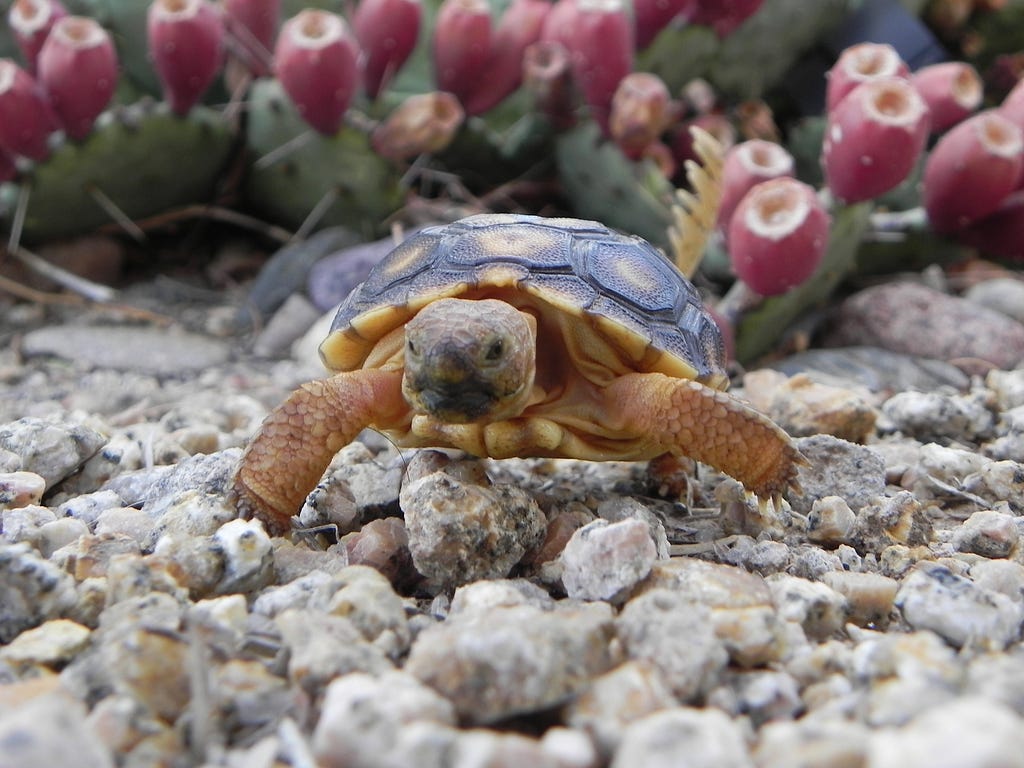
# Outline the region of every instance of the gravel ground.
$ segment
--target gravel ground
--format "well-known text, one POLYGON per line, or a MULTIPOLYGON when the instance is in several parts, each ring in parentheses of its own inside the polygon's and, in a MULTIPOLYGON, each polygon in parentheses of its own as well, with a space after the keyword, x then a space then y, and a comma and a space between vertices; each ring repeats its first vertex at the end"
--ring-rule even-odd
MULTIPOLYGON (((232 310, 216 304, 168 304, 152 286, 127 297, 134 304, 177 320, 165 329, 149 317, 22 305, 7 307, 0 328, 0 437, 0 766, 405 766, 696 766, 1024 767, 1024 365, 1010 370, 930 362, 865 348, 817 351, 747 375, 744 392, 794 434, 809 462, 799 478, 804 489, 777 509, 750 503, 733 480, 683 462, 637 464, 526 460, 481 463, 428 451, 401 454, 372 433, 342 451, 299 516, 306 531, 289 539, 268 537, 259 524, 235 519, 224 491, 245 442, 265 414, 299 382, 320 373, 309 351, 317 330, 280 359, 255 358, 225 332, 232 310)), ((299 299, 288 304, 256 341, 256 349, 276 356, 317 313, 299 299)))

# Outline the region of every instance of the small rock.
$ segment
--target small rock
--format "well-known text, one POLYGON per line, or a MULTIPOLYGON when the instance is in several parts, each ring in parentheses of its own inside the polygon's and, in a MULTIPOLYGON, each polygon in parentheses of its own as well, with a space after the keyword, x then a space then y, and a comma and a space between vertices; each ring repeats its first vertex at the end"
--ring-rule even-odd
POLYGON ((987 387, 994 392, 1000 409, 1004 411, 1010 410, 1024 405, 1024 367, 1008 371, 996 369, 991 370, 986 376, 985 382, 987 387))
POLYGON ((753 762, 745 745, 744 735, 739 726, 724 713, 716 709, 698 709, 678 707, 654 713, 633 723, 627 728, 611 763, 611 768, 634 768, 639 765, 648 768, 667 768, 684 765, 688 768, 753 768, 753 762))
MULTIPOLYGON (((161 518, 173 507, 182 505, 182 499, 200 499, 211 503, 202 505, 204 509, 213 509, 212 502, 219 501, 226 510, 229 506, 223 502, 226 491, 229 487, 241 456, 241 448, 232 448, 213 454, 192 456, 174 465, 169 471, 160 474, 149 484, 143 499, 135 499, 122 495, 126 501, 142 501, 144 510, 156 519, 161 518)), ((193 521, 194 535, 210 535, 219 523, 215 521, 210 529, 209 513, 205 512, 193 521)), ((231 517, 235 516, 234 510, 231 510, 231 517)))
POLYGON ((964 298, 976 305, 1000 312, 1019 322, 1024 323, 1024 281, 1008 277, 985 280, 971 286, 964 294, 964 298))
POLYGON ((274 561, 272 544, 261 523, 254 520, 249 521, 234 519, 219 528, 213 536, 213 541, 223 555, 224 561, 224 573, 218 588, 220 593, 245 592, 259 589, 273 582, 274 577, 273 566, 274 561))
POLYGON ((973 657, 968 660, 963 692, 969 696, 977 696, 1009 706, 1020 716, 1024 716, 1024 666, 1019 648, 1007 653, 989 653, 973 657))
POLYGON ((0 543, 0 643, 9 643, 22 632, 51 619, 57 618, 77 600, 72 577, 50 561, 42 559, 27 543, 7 544, 0 543))
POLYGON ((1024 722, 1021 717, 1005 706, 978 696, 965 696, 929 709, 901 727, 880 729, 868 735, 867 768, 934 768, 938 766, 959 766, 975 768, 1019 768, 1024 765, 1024 722))
POLYGON ((845 598, 849 621, 861 626, 887 626, 896 598, 899 584, 896 580, 877 574, 840 570, 823 574, 822 580, 829 588, 845 598))
POLYGON ((1018 547, 1020 535, 1013 516, 990 510, 981 510, 974 513, 954 531, 952 542, 957 551, 970 552, 988 558, 1006 558, 1018 547))
POLYGON ((214 667, 210 687, 212 705, 224 722, 232 725, 232 731, 241 735, 263 732, 277 724, 286 717, 298 717, 303 711, 300 698, 286 680, 270 672, 264 664, 257 661, 238 659, 231 659, 214 667))
POLYGON ((349 619, 362 634, 364 638, 382 650, 393 660, 407 652, 411 637, 403 601, 393 589, 391 583, 379 572, 367 566, 349 566, 335 576, 340 588, 331 596, 326 608, 330 614, 349 619))
POLYGON ((970 572, 970 578, 980 587, 1001 593, 1014 600, 1019 601, 1024 600, 1024 565, 1006 560, 981 560, 971 565, 970 572))
POLYGON ((803 489, 801 494, 791 493, 787 496, 794 510, 803 514, 809 514, 815 500, 826 496, 837 495, 845 498, 852 509, 856 511, 883 492, 885 487, 885 467, 883 458, 870 448, 827 435, 818 435, 812 437, 798 438, 795 442, 798 448, 808 460, 810 466, 800 467, 798 479, 803 489))
POLYGON ((103 490, 90 493, 82 494, 71 498, 59 505, 58 514, 64 517, 73 517, 83 522, 91 528, 95 528, 99 515, 108 510, 122 507, 124 503, 121 497, 112 490, 103 490))
POLYGON ((543 756, 550 757, 554 762, 554 768, 597 768, 599 761, 595 746, 590 738, 580 731, 563 727, 556 726, 546 730, 540 741, 543 756))
POLYGON ((771 590, 773 601, 782 619, 799 623, 809 638, 820 640, 825 640, 841 630, 847 619, 847 600, 842 594, 823 583, 793 576, 787 574, 777 573, 766 577, 766 582, 771 590))
POLYGON ((393 516, 399 512, 399 495, 402 484, 402 465, 399 461, 388 464, 379 461, 362 442, 356 441, 341 449, 334 459, 327 473, 328 483, 336 478, 344 482, 350 490, 354 498, 360 520, 365 521, 393 516))
MULTIPOLYGON (((187 589, 193 600, 211 596, 222 583, 225 569, 225 559, 219 547, 210 538, 175 535, 164 535, 159 538, 153 548, 153 554, 167 559, 177 564, 176 573, 180 574, 180 585, 187 589)), ((130 538, 120 533, 121 538, 130 538)))
POLYGON ((86 426, 62 421, 50 421, 38 418, 27 417, 0 426, 0 448, 18 455, 21 459, 20 469, 41 476, 49 489, 73 473, 88 459, 99 451, 107 440, 106 436, 86 426))
POLYGON ((850 508, 845 499, 839 496, 826 496, 813 502, 808 518, 807 537, 812 541, 828 545, 836 545, 850 542, 850 538, 856 522, 856 516, 850 508))
POLYGON ((860 443, 873 433, 877 416, 876 411, 864 395, 850 388, 820 383, 801 373, 790 377, 769 368, 746 372, 744 379, 744 393, 756 409, 764 413, 795 438, 825 433, 853 442, 860 443))
POLYGON ((797 765, 806 768, 828 768, 842 766, 849 767, 865 765, 867 739, 869 731, 862 723, 838 719, 806 718, 791 722, 787 721, 766 723, 757 733, 758 741, 753 752, 758 768, 790 768, 797 765))
POLYGON ((453 596, 448 616, 472 614, 485 614, 493 608, 529 605, 546 610, 554 609, 556 603, 549 593, 532 583, 523 579, 481 580, 458 588, 453 596))
POLYGON ((404 521, 399 518, 389 517, 368 522, 358 531, 345 536, 339 546, 343 546, 347 553, 348 562, 353 565, 366 565, 374 568, 386 576, 393 585, 400 587, 418 578, 414 568, 404 521))
POLYGON ((596 510, 596 516, 613 523, 629 519, 638 519, 647 524, 650 530, 650 535, 656 546, 657 559, 667 559, 669 555, 669 547, 665 525, 655 512, 635 499, 628 497, 613 497, 599 503, 596 510))
POLYGON ((392 763, 388 756, 398 749, 397 743, 411 723, 427 722, 450 726, 456 725, 456 715, 451 703, 405 672, 389 671, 377 677, 359 673, 348 674, 331 681, 326 689, 323 706, 313 733, 312 747, 319 764, 329 768, 371 768, 392 763))
POLYGON ((1016 461, 999 461, 986 463, 979 471, 964 478, 962 485, 964 491, 980 497, 990 503, 1005 503, 1015 515, 1024 515, 1024 464, 1016 461))
POLYGON ((74 766, 78 768, 114 768, 115 762, 112 754, 87 725, 85 708, 66 694, 56 692, 34 698, 0 716, 0 744, 2 765, 14 768, 51 768, 55 766, 74 766))
POLYGON ((320 316, 321 312, 300 294, 294 293, 289 295, 279 309, 274 313, 253 342, 253 354, 262 357, 276 357, 288 350, 293 343, 305 333, 320 316))
MULTIPOLYGON (((769 722, 794 719, 803 708, 798 684, 792 675, 785 672, 766 670, 741 671, 733 683, 736 696, 735 715, 744 714, 749 717, 756 729, 769 722)), ((714 701, 714 691, 708 699, 714 701)))
POLYGON ((309 548, 304 542, 295 543, 282 537, 276 537, 271 540, 273 551, 273 570, 277 584, 285 584, 317 570, 333 576, 349 565, 347 551, 342 547, 333 546, 326 550, 309 548))
POLYGON ((492 488, 463 484, 445 473, 437 472, 422 478, 402 490, 402 502, 412 558, 417 570, 441 587, 454 586, 485 578, 504 578, 529 551, 541 546, 546 530, 546 521, 535 501, 526 491, 511 485, 496 486, 492 488))
POLYGON ((896 394, 883 403, 882 411, 898 430, 921 441, 948 440, 959 440, 971 443, 981 442, 992 435, 995 425, 995 417, 983 392, 976 392, 967 395, 907 391, 896 394))
POLYGON ((493 722, 515 715, 539 711, 559 704, 589 685, 593 678, 608 670, 613 662, 609 642, 612 632, 611 611, 606 603, 593 603, 578 607, 567 607, 548 612, 528 605, 496 608, 488 613, 452 617, 421 632, 413 644, 405 669, 451 701, 462 718, 477 724, 493 722))
POLYGON ((52 667, 65 664, 86 647, 89 641, 92 630, 67 619, 53 619, 22 633, 8 644, 0 649, 0 660, 16 666, 30 666, 35 665, 52 667))
POLYGON ((256 597, 252 604, 252 612, 272 618, 289 609, 313 609, 323 611, 333 593, 337 590, 339 583, 336 577, 322 571, 314 571, 282 585, 265 589, 256 597))
POLYGON ((9 543, 26 542, 36 546, 39 538, 42 526, 56 520, 56 515, 50 508, 36 505, 29 505, 6 510, 0 512, 0 522, 2 522, 3 539, 9 543))
POLYGON ((656 547, 647 524, 636 518, 629 518, 616 523, 599 519, 577 530, 562 551, 563 583, 570 598, 585 600, 606 600, 614 604, 622 601, 649 572, 657 556, 656 547))
POLYGON ((570 727, 584 730, 596 745, 601 755, 608 760, 618 746, 624 731, 629 724, 651 713, 675 706, 677 701, 665 683, 663 672, 651 662, 640 660, 629 660, 597 678, 566 707, 565 721, 570 727))
POLYGON ((45 557, 50 557, 54 552, 68 545, 89 534, 88 526, 80 520, 71 517, 67 517, 44 523, 39 529, 36 545, 45 557))
POLYGON ((925 391, 945 386, 960 390, 968 387, 969 379, 959 368, 946 362, 910 354, 899 353, 873 346, 846 346, 841 348, 812 348, 771 363, 772 368, 792 376, 802 372, 823 383, 835 384, 845 388, 852 382, 872 392, 880 393, 911 389, 925 391))
POLYGON ((33 472, 18 471, 18 472, 0 473, 0 511, 40 504, 47 483, 43 477, 33 472))
POLYGON ((187 707, 192 697, 188 671, 189 646, 186 640, 176 632, 145 625, 140 622, 135 627, 123 630, 112 637, 103 650, 115 690, 138 700, 155 716, 167 722, 174 722, 187 707))
POLYGON ((981 359, 1001 368, 1013 368, 1024 356, 1024 325, 1009 319, 1000 312, 914 283, 904 281, 886 283, 863 290, 843 302, 840 307, 834 330, 829 340, 832 345, 869 344, 896 351, 949 361, 961 358, 981 359))
POLYGON ((142 510, 134 507, 115 506, 103 510, 97 515, 95 523, 95 532, 100 535, 107 534, 115 534, 127 536, 137 542, 140 547, 150 545, 154 538, 155 530, 155 522, 151 516, 142 510))
POLYGON ((645 661, 658 669, 678 700, 682 702, 692 701, 708 690, 730 658, 721 639, 716 635, 710 609, 681 592, 667 589, 653 589, 627 602, 616 622, 616 633, 630 659, 645 661), (678 642, 683 636, 687 639, 685 643, 678 642))
POLYGON ((861 508, 856 515, 855 526, 850 538, 850 543, 860 553, 880 553, 890 546, 895 545, 922 546, 932 541, 933 526, 922 504, 909 491, 902 491, 892 496, 881 496, 861 508))
POLYGON ((317 486, 307 497, 299 513, 300 524, 305 528, 317 528, 323 526, 334 526, 340 536, 358 529, 360 517, 353 493, 346 482, 337 475, 333 475, 317 486))
POLYGON ((946 567, 933 563, 922 562, 905 579, 898 592, 896 602, 908 624, 917 629, 931 629, 955 647, 969 645, 980 648, 1001 649, 1018 637, 1024 614, 1024 606, 1002 594, 978 586, 968 579, 954 574, 946 567))

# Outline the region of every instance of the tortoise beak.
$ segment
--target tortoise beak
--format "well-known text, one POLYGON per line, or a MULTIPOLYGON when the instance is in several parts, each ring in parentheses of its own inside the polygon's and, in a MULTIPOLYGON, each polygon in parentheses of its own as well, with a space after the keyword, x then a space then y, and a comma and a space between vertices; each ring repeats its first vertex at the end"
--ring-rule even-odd
POLYGON ((493 385, 481 377, 473 359, 456 344, 440 344, 428 353, 423 365, 406 377, 404 388, 407 396, 414 407, 445 422, 454 423, 469 423, 488 415, 495 408, 498 398, 493 385))

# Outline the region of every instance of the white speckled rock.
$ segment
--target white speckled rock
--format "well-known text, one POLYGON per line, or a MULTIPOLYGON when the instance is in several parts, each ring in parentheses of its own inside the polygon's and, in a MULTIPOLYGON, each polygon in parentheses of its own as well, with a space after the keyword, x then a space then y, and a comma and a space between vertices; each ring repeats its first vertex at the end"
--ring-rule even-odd
POLYGON ((981 497, 991 504, 1005 503, 1015 515, 1024 515, 1024 463, 1006 460, 988 463, 977 472, 964 478, 962 484, 963 490, 981 497))
POLYGON ((0 643, 8 643, 23 631, 50 619, 57 618, 77 601, 72 577, 50 561, 43 559, 27 543, 9 544, 0 544, 0 643))
POLYGON ((743 732, 737 724, 721 711, 714 709, 673 708, 652 714, 633 723, 627 728, 611 763, 611 768, 673 768, 684 765, 688 768, 753 768, 754 763, 746 746, 743 732))
POLYGON ((40 527, 37 541, 37 545, 41 553, 48 557, 61 548, 68 545, 89 534, 88 526, 81 520, 70 517, 66 517, 45 523, 40 527))
POLYGON ((550 594, 531 582, 521 579, 480 580, 458 588, 453 596, 449 612, 450 616, 476 613, 485 614, 494 608, 521 605, 531 605, 544 609, 553 609, 556 604, 550 594))
POLYGON ((89 628, 65 619, 54 619, 21 634, 8 644, 0 648, 0 661, 4 661, 16 666, 53 666, 67 663, 88 644, 91 633, 89 628))
POLYGON ((960 551, 973 553, 988 558, 1006 558, 1018 547, 1020 535, 1014 516, 990 510, 981 510, 974 513, 954 531, 952 542, 954 547, 960 551))
POLYGON ((887 626, 893 608, 900 582, 880 574, 840 570, 823 574, 822 582, 845 599, 848 619, 854 623, 863 626, 887 626))
POLYGON ((39 504, 46 488, 46 481, 42 476, 33 472, 20 471, 18 472, 0 473, 0 511, 4 511, 39 504))
POLYGON ((819 640, 824 640, 842 629, 847 619, 847 599, 840 593, 823 583, 779 573, 766 577, 766 582, 771 590, 773 601, 782 619, 799 623, 808 637, 819 640))
POLYGON ((657 550, 647 523, 635 518, 628 518, 615 523, 599 519, 577 530, 568 541, 561 555, 563 567, 562 580, 569 598, 585 600, 607 600, 615 604, 623 601, 639 582, 647 576, 657 556, 657 550))
POLYGON ((948 439, 975 442, 991 435, 994 429, 995 419, 993 412, 989 409, 985 392, 971 393, 966 395, 908 391, 895 394, 882 405, 883 414, 902 432, 922 441, 948 439))
POLYGON ((1000 408, 1005 411, 1024 405, 1024 368, 1009 371, 998 369, 992 369, 986 376, 985 383, 995 394, 1000 408))
POLYGON ((822 498, 815 500, 808 516, 808 524, 807 535, 810 540, 819 543, 836 545, 850 542, 850 537, 856 521, 856 517, 844 498, 837 496, 827 496, 822 498))
POLYGON ((354 496, 347 482, 340 477, 332 476, 319 484, 307 497, 299 513, 299 523, 307 529, 321 526, 336 526, 339 536, 358 529, 360 518, 354 496))
POLYGON ((969 573, 971 579, 980 587, 1004 594, 1015 601, 1024 601, 1024 565, 1010 560, 992 560, 984 559, 972 564, 969 573))
POLYGON ((114 768, 115 762, 112 754, 87 724, 85 706, 65 694, 57 692, 36 697, 0 715, 0 744, 2 748, 0 759, 5 768, 50 768, 56 766, 74 766, 78 768, 114 768))
POLYGON ((41 527, 47 523, 57 520, 53 510, 47 507, 35 505, 29 505, 0 511, 0 523, 2 523, 3 540, 10 543, 26 542, 35 545, 37 544, 41 527))
POLYGON ((798 478, 803 490, 800 494, 791 493, 787 497, 794 510, 803 514, 809 513, 815 500, 830 495, 843 496, 855 512, 884 491, 885 483, 885 462, 881 455, 870 448, 827 435, 816 435, 811 437, 799 438, 794 442, 811 464, 800 469, 798 478))
POLYGON ((213 536, 213 541, 224 556, 224 574, 219 586, 219 591, 223 593, 248 591, 261 588, 273 582, 273 548, 269 537, 260 522, 235 519, 220 527, 213 536))
POLYGON ((405 604, 392 587, 391 583, 379 572, 366 566, 349 566, 336 574, 335 579, 339 587, 330 598, 326 607, 330 614, 347 618, 359 629, 365 639, 383 651, 392 659, 396 659, 408 650, 411 636, 405 610, 405 604))
POLYGON ((88 459, 99 451, 107 440, 106 436, 87 426, 66 422, 62 420, 50 420, 28 417, 0 426, 0 448, 13 452, 22 458, 20 469, 34 473, 43 477, 47 488, 51 488, 56 484, 73 473, 88 459))
POLYGON ((931 629, 956 647, 967 646, 983 649, 1001 649, 1019 636, 1021 624, 1024 619, 1024 606, 1000 593, 982 588, 966 578, 956 575, 944 566, 933 563, 921 562, 906 578, 900 588, 896 600, 906 621, 915 629, 931 629))
POLYGON ((754 750, 754 757, 758 768, 791 768, 796 765, 805 768, 828 768, 861 766, 866 756, 868 729, 861 723, 838 719, 807 718, 792 722, 785 721, 765 724, 757 733, 758 740, 754 750))

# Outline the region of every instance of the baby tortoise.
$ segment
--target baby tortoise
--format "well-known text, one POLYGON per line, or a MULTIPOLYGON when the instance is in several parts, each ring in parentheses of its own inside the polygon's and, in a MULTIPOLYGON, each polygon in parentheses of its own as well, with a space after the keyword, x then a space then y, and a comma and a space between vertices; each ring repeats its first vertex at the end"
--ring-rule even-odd
POLYGON ((544 456, 592 460, 645 460, 667 453, 687 455, 731 475, 762 499, 777 497, 793 484, 802 457, 783 430, 741 401, 721 391, 727 384, 721 335, 689 281, 645 240, 615 233, 596 222, 498 214, 475 216, 416 234, 389 254, 343 304, 319 353, 335 376, 305 384, 270 414, 248 446, 234 481, 233 494, 241 514, 261 519, 272 532, 283 532, 337 451, 368 426, 385 432, 401 447, 449 447, 486 457, 544 456))

